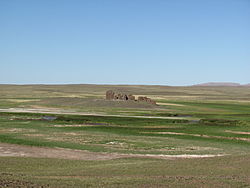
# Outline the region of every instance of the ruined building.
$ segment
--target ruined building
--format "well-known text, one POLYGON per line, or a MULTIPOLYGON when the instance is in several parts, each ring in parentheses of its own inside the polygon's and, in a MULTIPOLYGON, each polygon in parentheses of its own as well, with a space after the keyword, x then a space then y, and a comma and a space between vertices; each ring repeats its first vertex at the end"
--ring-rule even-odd
POLYGON ((146 102, 151 104, 156 105, 156 102, 153 100, 147 97, 145 97, 139 96, 138 99, 138 101, 146 102))
POLYGON ((130 94, 118 93, 113 92, 115 91, 110 90, 106 92, 106 100, 122 100, 127 101, 129 100, 134 101, 145 102, 151 104, 156 105, 156 102, 153 100, 147 97, 145 97, 139 96, 137 100, 136 100, 135 96, 134 96, 130 94))

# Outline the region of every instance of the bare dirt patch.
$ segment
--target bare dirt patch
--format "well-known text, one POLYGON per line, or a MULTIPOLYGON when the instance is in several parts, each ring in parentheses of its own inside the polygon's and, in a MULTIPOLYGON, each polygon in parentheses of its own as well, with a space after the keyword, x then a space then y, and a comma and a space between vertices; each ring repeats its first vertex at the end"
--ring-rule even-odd
POLYGON ((73 124, 69 125, 65 124, 67 125, 63 125, 57 124, 59 125, 51 125, 54 127, 80 127, 93 126, 93 125, 79 124, 73 124))
POLYGON ((142 127, 147 128, 162 128, 175 129, 179 128, 179 126, 175 126, 165 125, 153 125, 155 126, 150 125, 150 126, 147 125, 142 127))
POLYGON ((182 107, 186 105, 184 105, 171 103, 163 103, 159 102, 156 104, 160 105, 173 106, 177 106, 182 107))
POLYGON ((223 154, 212 155, 210 154, 198 155, 192 154, 188 154, 172 155, 162 155, 146 154, 134 154, 131 156, 136 157, 149 157, 153 158, 166 159, 171 159, 184 158, 188 159, 186 158, 202 158, 217 157, 226 156, 223 154))
POLYGON ((35 137, 44 137, 46 135, 42 134, 24 134, 24 136, 35 137))
POLYGON ((110 153, 92 152, 80 150, 67 149, 63 148, 53 148, 37 147, 18 145, 12 144, 0 143, 0 157, 8 156, 23 157, 27 157, 48 158, 58 158, 62 159, 81 160, 107 160, 121 158, 135 157, 150 158, 168 159, 183 158, 202 158, 213 157, 224 156, 220 154, 218 155, 190 155, 186 154, 178 155, 165 155, 143 154, 126 154, 110 153))
POLYGON ((109 125, 105 123, 85 123, 83 124, 59 124, 53 125, 51 126, 58 127, 81 127, 92 126, 96 126, 109 125))
POLYGON ((32 133, 37 131, 35 129, 31 129, 19 128, 8 128, 6 129, 1 129, 0 132, 4 132, 5 133, 9 132, 13 133, 26 132, 32 133))
MULTIPOLYGON (((212 138, 224 139, 231 140, 237 140, 246 141, 250 142, 250 138, 246 138, 234 137, 216 136, 213 136, 201 134, 190 134, 186 133, 170 132, 154 132, 154 134, 162 134, 177 135, 182 135, 193 136, 197 137, 212 138)), ((144 133, 148 133, 152 134, 152 132, 142 132, 144 133)))
POLYGON ((225 131, 225 132, 237 134, 250 135, 250 132, 234 131, 228 130, 225 131))
POLYGON ((218 151, 219 149, 220 148, 208 147, 202 147, 196 146, 193 146, 189 147, 172 147, 161 149, 159 150, 162 151, 180 151, 184 152, 189 151, 218 151))
POLYGON ((73 132, 66 132, 68 133, 64 133, 64 135, 74 136, 78 136, 82 134, 74 132, 73 132))
POLYGON ((40 99, 4 99, 7 101, 20 103, 27 102, 33 102, 40 101, 40 99))
POLYGON ((106 160, 111 159, 120 158, 123 156, 114 154, 98 153, 86 151, 69 149, 61 148, 54 148, 36 147, 19 145, 11 144, 0 143, 0 156, 10 156, 27 157, 48 158, 56 158, 67 159, 88 160, 106 160))

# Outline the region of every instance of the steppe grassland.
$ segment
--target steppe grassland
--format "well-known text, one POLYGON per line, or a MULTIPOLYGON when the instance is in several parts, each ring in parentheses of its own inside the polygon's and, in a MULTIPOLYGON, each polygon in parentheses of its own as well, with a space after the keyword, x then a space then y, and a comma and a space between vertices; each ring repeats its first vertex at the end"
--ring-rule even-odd
POLYGON ((18 108, 54 109, 56 112, 65 111, 80 113, 85 112, 94 112, 98 114, 118 115, 145 116, 145 118, 125 117, 116 117, 72 115, 29 113, 0 113, 0 142, 5 143, 38 147, 74 149, 99 153, 141 155, 223 155, 225 156, 205 159, 182 159, 166 160, 150 158, 126 158, 103 161, 87 161, 56 159, 1 157, 1 182, 17 185, 40 185, 54 187, 68 186, 77 187, 85 186, 114 187, 143 187, 147 186, 154 187, 178 186, 183 187, 247 187, 250 183, 249 177, 250 151, 249 147, 250 117, 250 89, 246 87, 174 87, 152 86, 109 86, 75 85, 48 86, 44 85, 21 86, 1 85, 0 90, 1 95, 0 103, 1 109, 18 108), (158 102, 160 106, 152 106, 145 104, 104 101, 105 93, 107 89, 112 89, 139 95, 152 97, 158 102), (163 117, 175 117, 179 119, 155 119, 147 118, 148 116, 163 117), (51 121, 43 120, 47 116, 52 116, 58 118, 51 121))

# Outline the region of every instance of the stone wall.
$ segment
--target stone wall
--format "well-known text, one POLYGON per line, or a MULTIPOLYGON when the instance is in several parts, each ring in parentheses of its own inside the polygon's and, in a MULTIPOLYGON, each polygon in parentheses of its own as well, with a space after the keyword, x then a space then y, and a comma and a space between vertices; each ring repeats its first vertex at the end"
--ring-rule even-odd
POLYGON ((106 92, 106 99, 108 100, 112 100, 116 98, 114 98, 115 94, 112 90, 110 90, 106 92))
POLYGON ((114 91, 110 90, 109 89, 106 93, 106 100, 119 100, 130 101, 128 100, 132 101, 145 102, 151 104, 156 105, 156 102, 153 100, 147 97, 139 96, 137 100, 136 101, 136 97, 134 95, 121 93, 115 93, 114 91))
POLYGON ((147 97, 145 97, 139 96, 138 99, 139 103, 141 101, 142 102, 146 102, 151 104, 156 105, 156 102, 153 100, 147 97))
POLYGON ((134 96, 129 94, 129 95, 121 93, 115 93, 114 91, 110 90, 106 92, 106 99, 109 100, 135 100, 135 97, 134 96))

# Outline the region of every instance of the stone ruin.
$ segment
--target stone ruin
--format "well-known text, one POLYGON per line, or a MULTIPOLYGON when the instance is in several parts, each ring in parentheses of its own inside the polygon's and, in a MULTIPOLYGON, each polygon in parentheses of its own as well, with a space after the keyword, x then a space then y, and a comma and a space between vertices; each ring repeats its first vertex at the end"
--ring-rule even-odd
POLYGON ((156 102, 150 98, 141 96, 139 96, 138 99, 138 101, 146 102, 151 104, 156 105, 156 102))
POLYGON ((110 90, 106 92, 106 100, 116 100, 131 101, 145 102, 151 104, 156 105, 156 102, 153 100, 147 97, 139 96, 137 100, 136 100, 135 96, 134 96, 130 94, 118 93, 113 92, 115 91, 110 90))

